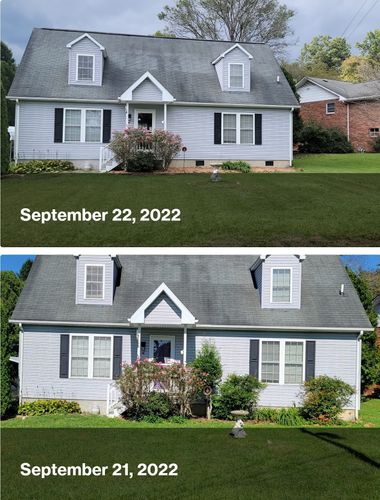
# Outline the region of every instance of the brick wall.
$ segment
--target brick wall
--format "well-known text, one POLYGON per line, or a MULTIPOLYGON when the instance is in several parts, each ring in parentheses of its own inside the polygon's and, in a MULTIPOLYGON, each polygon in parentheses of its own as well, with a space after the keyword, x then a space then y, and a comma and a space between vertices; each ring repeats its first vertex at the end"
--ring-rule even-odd
MULTIPOLYGON (((371 151, 373 139, 369 135, 369 128, 380 128, 380 101, 373 102, 364 102, 350 103, 350 140, 354 148, 364 147, 366 151, 371 151)), ((305 123, 312 121, 316 122, 326 127, 339 128, 343 133, 347 134, 347 105, 337 99, 333 100, 304 103, 301 106, 301 116, 305 123), (331 102, 335 102, 335 114, 326 114, 326 105, 331 102)))

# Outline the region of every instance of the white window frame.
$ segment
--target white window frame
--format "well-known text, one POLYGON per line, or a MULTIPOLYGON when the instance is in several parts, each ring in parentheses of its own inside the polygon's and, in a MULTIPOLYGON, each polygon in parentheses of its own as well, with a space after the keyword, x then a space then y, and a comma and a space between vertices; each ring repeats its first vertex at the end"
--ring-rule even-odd
POLYGON ((112 379, 113 371, 113 335, 107 334, 96 334, 70 333, 69 358, 69 378, 74 379, 87 379, 104 380, 108 380, 112 379), (93 377, 94 355, 94 341, 96 337, 106 337, 111 339, 110 369, 110 377, 93 377), (88 337, 88 376, 71 376, 72 352, 72 337, 88 337))
POLYGON ((153 340, 167 340, 171 341, 171 358, 176 360, 175 355, 175 336, 165 335, 166 334, 160 335, 155 335, 157 334, 153 335, 150 335, 149 340, 149 358, 153 359, 154 355, 153 344, 154 344, 153 340))
POLYGON ((378 127, 370 127, 369 130, 369 137, 373 138, 377 138, 380 137, 380 128, 378 127))
POLYGON ((78 108, 72 107, 70 108, 64 108, 63 127, 63 143, 74 144, 82 143, 91 144, 103 144, 103 116, 104 112, 103 108, 78 108), (65 134, 66 130, 66 110, 76 110, 81 112, 81 124, 80 141, 74 141, 66 140, 65 134), (86 141, 86 111, 99 111, 101 116, 100 131, 100 141, 86 141))
POLYGON ((156 110, 154 109, 135 109, 134 112, 134 128, 138 128, 138 114, 141 113, 148 114, 152 114, 152 128, 151 132, 153 132, 155 130, 156 118, 156 110))
POLYGON ((245 81, 244 74, 245 70, 244 63, 229 63, 228 66, 228 88, 231 89, 235 90, 240 90, 245 88, 245 81), (242 68, 242 86, 240 87, 232 87, 231 84, 231 66, 234 65, 241 66, 242 68))
POLYGON ((223 145, 231 146, 238 145, 248 146, 255 145, 255 113, 243 112, 239 113, 227 112, 223 112, 222 114, 221 141, 223 145), (240 119, 241 115, 247 115, 252 116, 253 123, 253 127, 252 131, 253 131, 252 137, 253 143, 245 143, 241 144, 240 139, 240 119), (224 115, 236 115, 236 143, 224 143, 224 115))
POLYGON ((278 305, 279 304, 292 304, 293 300, 293 268, 288 266, 278 266, 274 267, 271 267, 270 291, 270 303, 278 305), (290 300, 285 302, 275 301, 273 301, 273 280, 274 270, 290 270, 290 300))
POLYGON ((76 55, 76 82, 83 83, 94 82, 95 80, 95 55, 92 54, 78 53, 76 55), (79 56, 91 57, 93 59, 92 72, 92 79, 84 80, 79 80, 79 56))
POLYGON ((336 103, 334 102, 328 102, 330 103, 326 103, 326 113, 327 115, 331 115, 336 113, 336 103), (329 111, 329 105, 334 105, 334 111, 329 111))
POLYGON ((288 386, 299 386, 303 384, 305 380, 306 374, 306 339, 298 339, 288 338, 284 339, 274 338, 259 338, 260 343, 259 358, 259 381, 262 381, 262 342, 279 342, 280 351, 279 362, 279 383, 271 382, 265 382, 266 385, 273 386, 285 385, 288 386), (289 342, 295 342, 303 344, 303 360, 302 377, 302 381, 298 384, 291 384, 285 383, 285 344, 289 342))
POLYGON ((84 299, 89 301, 93 301, 104 300, 105 298, 105 264, 90 263, 86 263, 85 265, 84 280, 84 299), (96 297, 98 298, 91 297, 87 297, 87 286, 86 288, 87 282, 87 269, 89 266, 92 267, 102 267, 103 269, 103 284, 102 297, 96 297))

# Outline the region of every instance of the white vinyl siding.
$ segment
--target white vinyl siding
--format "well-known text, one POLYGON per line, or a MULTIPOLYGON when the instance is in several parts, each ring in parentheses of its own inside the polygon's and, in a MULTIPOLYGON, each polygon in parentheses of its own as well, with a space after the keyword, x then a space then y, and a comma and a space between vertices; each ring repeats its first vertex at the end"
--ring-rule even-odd
POLYGON ((240 63, 231 63, 229 64, 228 83, 228 87, 231 88, 236 89, 240 89, 244 88, 244 64, 240 63))
POLYGON ((94 64, 95 56, 91 55, 77 54, 77 81, 83 81, 88 82, 88 81, 92 82, 94 79, 94 64))
POLYGON ((105 265, 85 265, 86 272, 85 285, 85 299, 104 299, 104 281, 105 265))
POLYGON ((312 83, 307 83, 297 90, 297 91, 300 96, 300 103, 312 102, 325 101, 333 99, 338 99, 338 96, 329 91, 318 86, 312 83))
POLYGON ((222 144, 254 144, 254 114, 250 113, 222 113, 222 144))
POLYGON ((76 142, 101 143, 102 139, 102 120, 103 110, 97 109, 82 109, 64 108, 64 142, 76 142))
POLYGON ((291 288, 292 272, 291 268, 272 268, 272 277, 271 302, 280 303, 291 303, 291 288))
POLYGON ((78 335, 70 335, 70 378, 111 378, 112 340, 112 336, 78 335))

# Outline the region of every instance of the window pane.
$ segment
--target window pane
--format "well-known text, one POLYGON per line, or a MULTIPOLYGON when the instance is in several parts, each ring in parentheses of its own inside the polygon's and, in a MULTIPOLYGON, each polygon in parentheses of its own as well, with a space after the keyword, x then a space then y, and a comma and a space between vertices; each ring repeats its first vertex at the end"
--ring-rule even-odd
POLYGON ((87 142, 100 142, 101 138, 101 110, 86 110, 86 118, 85 141, 87 142))
POLYGON ((86 271, 86 298, 103 298, 103 282, 104 278, 103 273, 104 270, 102 266, 87 266, 86 271))
POLYGON ((230 67, 230 87, 235 88, 242 88, 243 86, 243 65, 237 64, 231 64, 230 67))
POLYGON ((275 383, 279 383, 279 371, 280 349, 280 343, 276 341, 263 341, 262 344, 262 359, 261 380, 264 382, 275 383))
POLYGON ((155 361, 164 363, 163 362, 165 361, 164 357, 170 358, 172 357, 171 352, 171 340, 159 339, 155 339, 153 345, 153 357, 155 361))
POLYGON ((110 375, 111 361, 108 357, 108 359, 104 358, 94 358, 93 369, 93 376, 96 378, 110 378, 110 375))
POLYGON ((65 141, 80 141, 81 131, 81 109, 76 110, 72 109, 65 109, 65 141))
POLYGON ((91 56, 87 56, 79 55, 78 58, 78 80, 92 80, 93 78, 93 57, 91 56))
POLYGON ((235 144, 236 142, 236 122, 237 122, 235 114, 224 114, 223 117, 223 142, 229 144, 235 144))
POLYGON ((290 302, 290 277, 291 273, 290 269, 273 269, 272 298, 272 302, 290 302))
POLYGON ((303 380, 303 342, 286 342, 285 347, 285 384, 301 384, 303 380))
POLYGON ((95 337, 94 340, 94 356, 97 357, 110 357, 111 353, 111 338, 109 337, 95 337))
POLYGON ((71 340, 72 341, 71 348, 71 376, 84 377, 88 377, 88 345, 89 341, 88 337, 84 336, 73 336, 71 340))
POLYGON ((247 115, 241 114, 240 117, 240 143, 243 144, 253 144, 253 115, 247 115))

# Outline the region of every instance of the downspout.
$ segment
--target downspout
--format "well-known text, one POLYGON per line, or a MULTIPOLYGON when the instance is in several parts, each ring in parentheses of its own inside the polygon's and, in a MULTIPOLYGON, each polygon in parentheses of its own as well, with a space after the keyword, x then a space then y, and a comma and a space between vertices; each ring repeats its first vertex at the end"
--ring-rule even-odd
POLYGON ((355 417, 356 421, 359 417, 359 413, 361 402, 361 362, 362 342, 362 338, 364 333, 365 332, 361 331, 358 336, 357 339, 357 373, 356 394, 355 417))
POLYGON ((19 404, 22 404, 22 392, 23 372, 23 336, 24 332, 23 330, 22 323, 19 323, 19 363, 18 367, 19 383, 19 404))
POLYGON ((15 133, 14 154, 14 159, 16 165, 18 163, 19 147, 19 99, 16 99, 15 120, 15 133))
POLYGON ((290 167, 294 166, 293 165, 293 141, 294 137, 293 130, 293 125, 294 121, 293 117, 294 107, 290 109, 290 149, 289 153, 290 161, 290 167))

